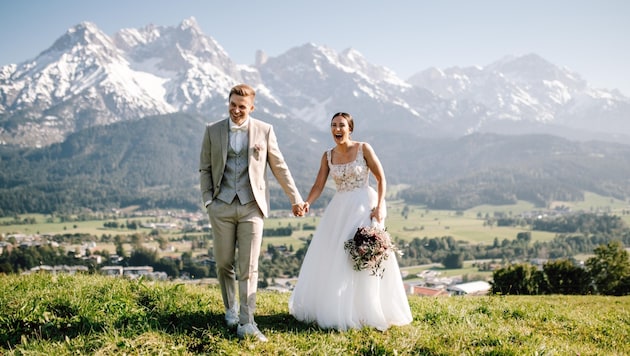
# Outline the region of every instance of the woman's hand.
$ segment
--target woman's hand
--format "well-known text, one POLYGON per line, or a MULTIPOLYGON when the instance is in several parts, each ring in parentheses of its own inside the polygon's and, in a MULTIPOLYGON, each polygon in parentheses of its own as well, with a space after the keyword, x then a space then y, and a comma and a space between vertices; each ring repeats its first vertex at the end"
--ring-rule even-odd
POLYGON ((376 206, 376 207, 372 209, 370 214, 370 218, 375 220, 379 223, 381 223, 385 217, 384 209, 379 205, 376 206))

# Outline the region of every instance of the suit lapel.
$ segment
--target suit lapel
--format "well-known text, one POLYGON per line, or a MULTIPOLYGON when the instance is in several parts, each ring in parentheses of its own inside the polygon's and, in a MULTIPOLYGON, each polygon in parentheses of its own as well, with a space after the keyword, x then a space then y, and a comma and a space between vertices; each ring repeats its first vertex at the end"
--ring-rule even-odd
POLYGON ((228 134, 229 128, 229 120, 231 119, 227 118, 229 119, 224 120, 222 127, 220 131, 220 140, 221 154, 222 162, 221 167, 224 167, 227 161, 227 154, 229 142, 229 138, 228 134))

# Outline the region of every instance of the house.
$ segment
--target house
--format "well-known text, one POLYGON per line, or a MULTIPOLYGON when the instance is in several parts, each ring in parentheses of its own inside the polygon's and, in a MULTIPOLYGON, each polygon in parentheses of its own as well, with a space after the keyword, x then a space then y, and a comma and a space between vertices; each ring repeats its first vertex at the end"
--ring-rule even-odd
POLYGON ((424 286, 416 285, 415 286, 411 286, 410 290, 410 294, 415 295, 426 297, 432 297, 449 296, 449 294, 445 289, 441 288, 433 288, 424 286))
POLYGON ((74 266, 60 265, 53 266, 45 265, 41 265, 39 266, 35 266, 28 271, 24 273, 27 274, 37 272, 46 272, 54 274, 61 273, 66 273, 72 275, 81 272, 88 273, 89 271, 88 267, 79 265, 74 266))
POLYGON ((152 274, 153 270, 153 267, 149 266, 134 266, 130 267, 125 267, 123 270, 123 275, 125 276, 133 279, 144 275, 146 276, 152 274))
POLYGON ((123 267, 121 266, 105 266, 100 268, 100 272, 105 275, 110 276, 122 276, 123 274, 123 267))
POLYGON ((141 277, 157 280, 164 280, 168 279, 168 275, 164 272, 159 271, 155 272, 153 271, 153 267, 149 266, 132 266, 128 267, 116 266, 105 266, 100 268, 100 272, 105 275, 109 276, 113 276, 117 277, 122 276, 126 277, 130 279, 135 279, 141 277))
POLYGON ((491 286, 488 282, 484 281, 475 281, 473 282, 463 283, 447 287, 447 291, 451 293, 451 295, 485 295, 489 293, 491 286))

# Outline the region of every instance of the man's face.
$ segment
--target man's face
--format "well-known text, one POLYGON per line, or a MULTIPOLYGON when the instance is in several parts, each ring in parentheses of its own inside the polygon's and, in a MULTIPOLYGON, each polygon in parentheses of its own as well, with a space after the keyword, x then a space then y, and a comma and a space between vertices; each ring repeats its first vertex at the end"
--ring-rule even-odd
POLYGON ((254 109, 254 100, 252 96, 247 96, 247 97, 234 94, 230 97, 229 104, 229 114, 231 119, 236 125, 240 125, 247 119, 249 115, 254 109))

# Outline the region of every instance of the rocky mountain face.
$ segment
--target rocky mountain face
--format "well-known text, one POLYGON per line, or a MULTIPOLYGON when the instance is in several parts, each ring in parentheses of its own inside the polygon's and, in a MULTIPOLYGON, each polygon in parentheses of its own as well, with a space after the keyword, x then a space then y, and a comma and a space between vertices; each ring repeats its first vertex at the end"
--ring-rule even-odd
POLYGON ((485 67, 429 68, 404 81, 387 68, 370 64, 357 50, 351 49, 338 53, 326 47, 308 43, 271 58, 259 51, 255 66, 235 64, 215 40, 203 33, 191 17, 175 27, 149 25, 140 29, 123 29, 110 37, 90 23, 82 23, 71 28, 50 47, 33 59, 0 68, 0 145, 40 147, 63 141, 69 134, 89 127, 177 112, 200 115, 211 121, 225 116, 227 95, 230 87, 241 82, 249 83, 257 89, 256 117, 291 123, 289 130, 301 139, 314 140, 303 127, 326 132, 331 114, 338 111, 349 111, 357 120, 357 132, 411 133, 421 137, 456 137, 477 132, 520 133, 549 133, 570 138, 611 140, 626 143, 630 135, 630 99, 615 91, 591 88, 578 74, 550 63, 535 54, 503 58, 485 67))
POLYGON ((443 70, 431 68, 414 75, 408 80, 412 85, 425 88, 442 98, 458 102, 469 101, 477 104, 484 120, 477 120, 475 126, 469 128, 470 131, 483 131, 504 132, 513 134, 534 132, 554 134, 567 137, 612 139, 630 134, 630 101, 618 92, 593 89, 578 74, 556 66, 533 53, 519 57, 506 57, 485 67, 450 68, 443 70))

